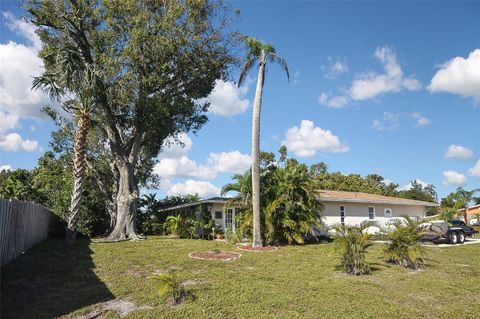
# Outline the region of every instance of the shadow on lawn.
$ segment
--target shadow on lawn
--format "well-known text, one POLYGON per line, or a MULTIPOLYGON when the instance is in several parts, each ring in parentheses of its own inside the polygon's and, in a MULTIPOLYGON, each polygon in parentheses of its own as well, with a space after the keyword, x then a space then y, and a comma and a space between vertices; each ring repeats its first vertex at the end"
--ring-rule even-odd
POLYGON ((48 240, 5 266, 1 272, 1 318, 52 318, 64 315, 86 306, 113 299, 114 297, 107 287, 96 275, 93 270, 94 266, 88 240, 81 240, 71 247, 65 247, 61 240, 48 240))

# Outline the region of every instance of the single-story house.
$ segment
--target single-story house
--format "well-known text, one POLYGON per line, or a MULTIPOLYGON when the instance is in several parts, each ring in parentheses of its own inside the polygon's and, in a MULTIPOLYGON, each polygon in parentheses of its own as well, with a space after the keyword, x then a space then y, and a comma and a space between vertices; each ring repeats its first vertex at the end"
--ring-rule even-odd
MULTIPOLYGON (((355 192, 321 190, 317 192, 324 207, 322 222, 328 226, 338 224, 357 225, 364 221, 369 220, 379 221, 395 217, 400 217, 404 215, 421 218, 425 217, 428 210, 440 205, 436 203, 379 195, 355 192)), ((221 197, 212 198, 190 203, 180 205, 168 208, 161 211, 169 214, 176 215, 181 214, 185 216, 193 216, 204 208, 212 214, 212 218, 218 226, 225 230, 229 228, 235 229, 235 223, 236 207, 227 207, 228 198, 221 197)))
POLYGON ((465 215, 465 208, 463 209, 459 209, 458 211, 459 215, 464 217, 465 221, 466 224, 479 223, 480 223, 480 219, 478 219, 478 216, 480 216, 480 204, 478 205, 477 205, 469 207, 465 215))

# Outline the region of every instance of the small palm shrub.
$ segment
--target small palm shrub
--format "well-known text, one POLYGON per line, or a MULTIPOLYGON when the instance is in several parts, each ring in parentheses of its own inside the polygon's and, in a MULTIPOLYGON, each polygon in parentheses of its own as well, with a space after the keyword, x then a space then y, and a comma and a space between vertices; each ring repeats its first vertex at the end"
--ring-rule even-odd
POLYGON ((420 241, 424 233, 420 225, 424 222, 422 221, 416 221, 407 216, 403 216, 403 219, 397 219, 392 222, 392 228, 388 234, 388 240, 390 241, 387 245, 384 251, 384 257, 386 262, 402 266, 402 267, 412 269, 417 269, 425 264, 423 257, 425 251, 421 245, 420 241))
POLYGON ((243 236, 242 234, 239 230, 235 231, 231 230, 233 229, 227 229, 225 232, 225 238, 228 243, 233 244, 241 243, 243 240, 243 236))
POLYGON ((352 275, 362 275, 371 273, 370 267, 366 260, 366 249, 372 245, 371 240, 373 236, 365 232, 365 230, 369 225, 365 224, 359 226, 340 225, 335 228, 336 232, 334 242, 341 253, 341 265, 345 272, 352 275))
POLYGON ((168 232, 173 235, 179 235, 179 231, 181 227, 183 220, 182 216, 178 215, 180 216, 168 216, 166 219, 166 223, 165 223, 167 226, 168 232))
POLYGON ((181 301, 186 294, 186 292, 181 282, 176 275, 172 274, 165 274, 161 273, 155 275, 149 278, 158 281, 159 285, 158 290, 161 297, 167 298, 171 298, 175 304, 181 301))

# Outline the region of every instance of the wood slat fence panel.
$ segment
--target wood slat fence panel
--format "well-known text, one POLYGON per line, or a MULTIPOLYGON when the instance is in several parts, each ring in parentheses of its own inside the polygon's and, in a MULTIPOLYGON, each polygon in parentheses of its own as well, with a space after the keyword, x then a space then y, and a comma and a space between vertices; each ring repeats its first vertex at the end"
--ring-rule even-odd
POLYGON ((27 202, 20 201, 13 199, 0 199, 0 267, 6 264, 36 244, 41 242, 48 238, 49 230, 51 224, 54 220, 54 214, 43 206, 27 202))

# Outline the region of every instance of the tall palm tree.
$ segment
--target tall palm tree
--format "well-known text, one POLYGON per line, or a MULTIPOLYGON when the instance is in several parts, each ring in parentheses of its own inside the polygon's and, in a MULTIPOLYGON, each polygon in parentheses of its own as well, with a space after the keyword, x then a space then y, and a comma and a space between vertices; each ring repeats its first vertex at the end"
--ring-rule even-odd
POLYGON ((71 198, 69 210, 66 220, 67 222, 65 243, 69 245, 75 243, 83 188, 86 175, 86 141, 90 123, 90 114, 95 109, 94 93, 97 74, 96 70, 88 64, 80 62, 82 58, 78 52, 72 49, 66 48, 61 48, 52 58, 53 62, 42 76, 34 78, 33 84, 33 88, 39 88, 48 94, 52 99, 56 99, 61 102, 62 108, 67 112, 71 113, 77 124, 74 140, 73 171, 74 183, 71 198))
POLYGON ((259 69, 258 74, 257 83, 253 108, 252 123, 252 191, 253 213, 253 238, 252 247, 261 247, 263 245, 260 227, 260 120, 262 96, 267 62, 278 63, 285 71, 289 80, 289 75, 288 66, 285 59, 277 54, 272 44, 268 43, 264 44, 258 39, 246 36, 244 40, 248 50, 247 55, 247 63, 243 66, 237 86, 241 86, 245 79, 248 71, 252 69, 254 65, 258 64, 259 69))

